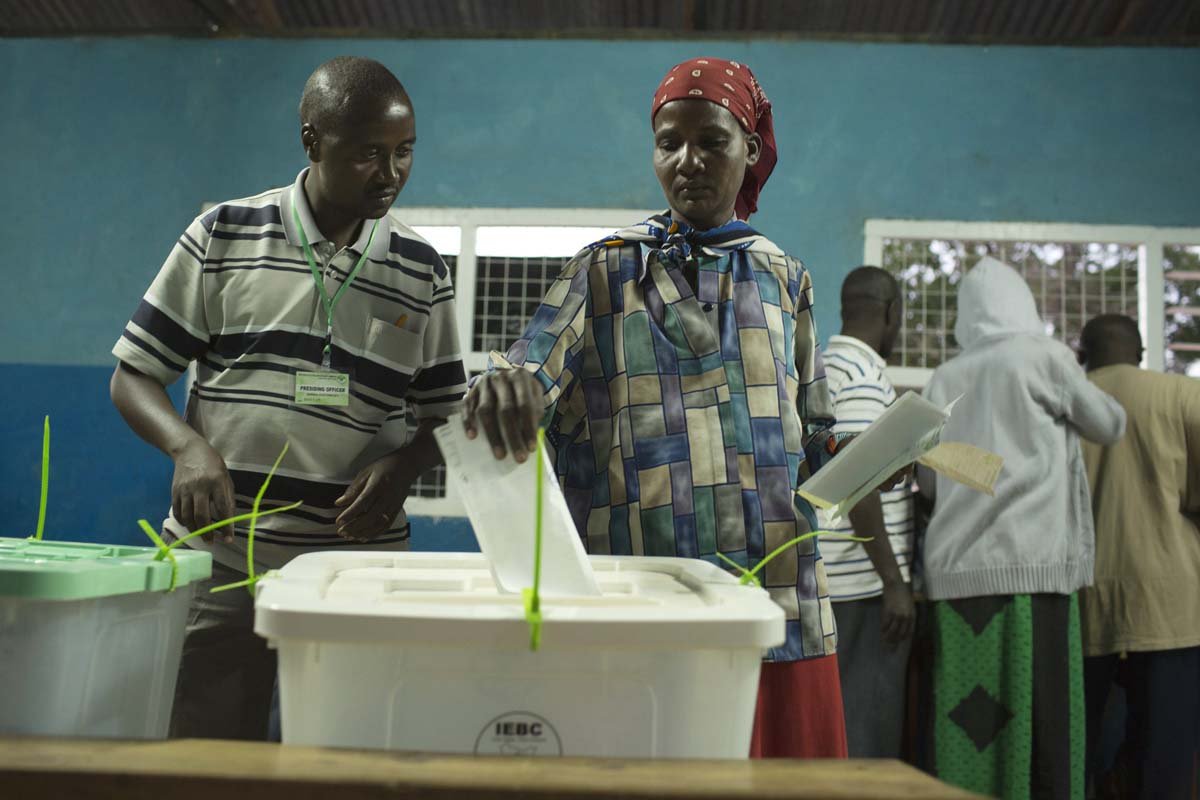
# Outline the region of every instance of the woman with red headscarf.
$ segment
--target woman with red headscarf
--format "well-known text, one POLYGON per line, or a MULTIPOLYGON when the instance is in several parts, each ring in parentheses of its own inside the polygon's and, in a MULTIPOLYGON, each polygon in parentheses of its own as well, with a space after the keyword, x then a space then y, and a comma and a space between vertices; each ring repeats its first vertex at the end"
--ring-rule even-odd
MULTIPOLYGON (((770 103, 749 67, 738 62, 699 57, 677 65, 664 77, 653 97, 654 167, 670 209, 585 249, 567 263, 520 339, 472 386, 463 409, 468 436, 483 431, 500 459, 510 452, 521 462, 532 449, 537 427, 545 419, 558 473, 576 524, 590 552, 731 559, 749 566, 816 526, 811 509, 794 494, 803 465, 816 470, 834 449, 832 408, 817 350, 808 271, 747 224, 777 159, 770 103)), ((770 652, 762 673, 751 748, 753 756, 844 756, 846 751, 832 612, 816 540, 794 543, 764 569, 763 584, 787 614, 786 642, 770 652)))

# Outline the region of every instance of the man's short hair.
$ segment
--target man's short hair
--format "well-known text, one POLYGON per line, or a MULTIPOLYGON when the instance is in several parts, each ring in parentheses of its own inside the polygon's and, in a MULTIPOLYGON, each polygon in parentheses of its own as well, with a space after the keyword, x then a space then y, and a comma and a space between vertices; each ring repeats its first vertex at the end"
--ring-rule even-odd
POLYGON ((301 124, 312 124, 318 131, 335 130, 347 121, 351 121, 368 109, 377 108, 379 103, 386 100, 398 100, 411 105, 406 90, 394 74, 378 61, 355 56, 338 56, 320 65, 306 81, 299 109, 301 124))
POLYGON ((886 307, 900 297, 900 287, 894 276, 879 267, 864 265, 852 270, 844 279, 841 290, 841 303, 843 320, 861 313, 879 314, 876 304, 886 307))
POLYGON ((1143 345, 1138 325, 1131 317, 1119 314, 1104 314, 1094 318, 1087 323, 1082 331, 1080 346, 1085 353, 1092 355, 1117 351, 1129 353, 1140 353, 1143 345))

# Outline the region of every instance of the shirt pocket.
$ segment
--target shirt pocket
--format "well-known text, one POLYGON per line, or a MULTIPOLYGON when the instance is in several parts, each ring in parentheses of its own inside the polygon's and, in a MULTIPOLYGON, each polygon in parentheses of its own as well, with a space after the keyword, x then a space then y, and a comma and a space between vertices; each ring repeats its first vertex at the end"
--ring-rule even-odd
POLYGON ((405 396, 413 376, 423 363, 423 336, 381 319, 371 318, 367 326, 364 353, 357 370, 356 379, 365 388, 400 399, 405 396))

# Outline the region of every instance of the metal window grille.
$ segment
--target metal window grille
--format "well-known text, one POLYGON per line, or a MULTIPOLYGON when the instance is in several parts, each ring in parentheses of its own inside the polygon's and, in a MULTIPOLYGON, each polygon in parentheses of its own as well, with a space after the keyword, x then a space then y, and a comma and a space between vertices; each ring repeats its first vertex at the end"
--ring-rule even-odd
POLYGON ((1122 313, 1138 319, 1138 245, 1115 242, 1076 242, 894 238, 883 238, 882 267, 895 275, 902 285, 902 332, 890 365, 900 367, 935 368, 960 351, 953 333, 957 315, 957 289, 963 275, 987 254, 1018 269, 1030 286, 1047 333, 1074 347, 1086 321, 1099 313, 1122 313))
POLYGON ((434 499, 446 497, 446 474, 444 465, 438 466, 421 476, 413 485, 409 493, 409 497, 429 498, 434 499))
POLYGON ((1200 377, 1200 245, 1163 245, 1165 367, 1167 371, 1200 377))
POLYGON ((519 337, 553 282, 569 259, 564 257, 530 257, 478 256, 476 264, 476 289, 474 313, 472 349, 477 352, 504 351, 519 337))
MULTIPOLYGON (((418 478, 409 491, 409 497, 437 499, 446 497, 446 471, 444 465, 438 465, 418 478)), ((410 437, 416 430, 418 423, 409 410, 406 414, 406 421, 410 437)), ((481 373, 478 372, 469 372, 469 378, 481 373)))
MULTIPOLYGON (((416 226, 431 242, 443 242, 438 247, 449 268, 459 299, 460 331, 470 331, 470 346, 463 352, 470 376, 478 375, 492 350, 504 351, 518 338, 563 267, 582 243, 594 241, 611 232, 612 228, 588 226, 500 225, 470 226, 467 230, 443 223, 432 227, 416 226), (473 313, 464 319, 468 306, 473 313)), ((410 497, 439 502, 448 498, 445 469, 439 466, 419 478, 410 491, 410 497)), ((408 419, 409 429, 415 431, 416 423, 410 414, 408 419)), ((546 212, 539 211, 536 216, 539 223, 546 212)))

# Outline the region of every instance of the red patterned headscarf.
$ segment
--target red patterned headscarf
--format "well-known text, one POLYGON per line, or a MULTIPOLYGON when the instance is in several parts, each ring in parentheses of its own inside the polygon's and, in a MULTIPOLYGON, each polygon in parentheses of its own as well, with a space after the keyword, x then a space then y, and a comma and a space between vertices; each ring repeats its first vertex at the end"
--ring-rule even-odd
POLYGON ((668 72, 656 91, 652 104, 651 123, 665 103, 681 99, 704 99, 727 108, 747 133, 758 133, 762 140, 762 152, 756 165, 748 169, 736 201, 736 215, 744 221, 757 210, 757 198, 777 162, 777 154, 770 103, 750 68, 737 62, 714 58, 695 58, 677 65, 668 72))

